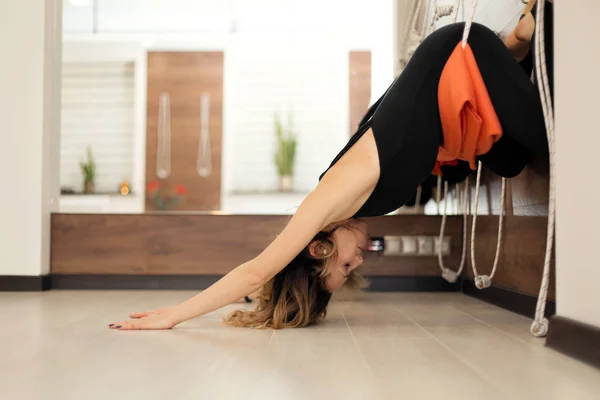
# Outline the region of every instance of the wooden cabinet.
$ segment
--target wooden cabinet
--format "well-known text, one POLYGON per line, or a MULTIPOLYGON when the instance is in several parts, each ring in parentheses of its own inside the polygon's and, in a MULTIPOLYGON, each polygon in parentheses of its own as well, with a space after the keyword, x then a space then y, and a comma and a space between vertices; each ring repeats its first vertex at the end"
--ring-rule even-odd
MULTIPOLYGON (((180 210, 219 210, 221 205, 221 176, 223 85, 223 52, 148 52, 147 104, 146 184, 157 180, 157 153, 162 150, 159 145, 159 107, 161 94, 168 94, 170 106, 170 175, 160 182, 171 191, 180 184, 186 188, 185 201, 176 208, 180 210), (197 170, 198 154, 206 143, 201 145, 201 127, 205 118, 205 125, 208 129, 210 146, 210 176, 201 176, 197 170), (201 114, 201 98, 203 94, 209 99, 207 113, 201 114)), ((146 210, 157 210, 154 204, 147 194, 146 210)))

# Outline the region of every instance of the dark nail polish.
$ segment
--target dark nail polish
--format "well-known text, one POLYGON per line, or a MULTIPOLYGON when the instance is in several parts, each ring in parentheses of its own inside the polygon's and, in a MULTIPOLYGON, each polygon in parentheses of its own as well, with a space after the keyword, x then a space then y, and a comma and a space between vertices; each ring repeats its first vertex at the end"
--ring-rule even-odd
POLYGON ((117 329, 121 328, 123 326, 118 325, 120 326, 116 326, 117 329))
POLYGON ((109 327, 115 326, 114 325, 114 324, 110 324, 109 327))

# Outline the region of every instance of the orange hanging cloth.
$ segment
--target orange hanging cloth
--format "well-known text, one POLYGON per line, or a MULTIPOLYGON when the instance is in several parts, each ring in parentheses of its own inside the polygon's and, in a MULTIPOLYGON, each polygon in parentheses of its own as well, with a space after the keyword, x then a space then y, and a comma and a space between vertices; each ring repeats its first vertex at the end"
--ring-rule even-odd
POLYGON ((456 165, 457 160, 467 161, 473 171, 477 169, 476 156, 487 153, 495 142, 499 140, 502 135, 502 128, 486 88, 472 51, 468 44, 463 48, 460 42, 449 58, 443 70, 438 87, 438 102, 440 118, 443 132, 443 143, 439 148, 436 165, 432 173, 437 176, 442 175, 441 169, 442 165, 456 165))

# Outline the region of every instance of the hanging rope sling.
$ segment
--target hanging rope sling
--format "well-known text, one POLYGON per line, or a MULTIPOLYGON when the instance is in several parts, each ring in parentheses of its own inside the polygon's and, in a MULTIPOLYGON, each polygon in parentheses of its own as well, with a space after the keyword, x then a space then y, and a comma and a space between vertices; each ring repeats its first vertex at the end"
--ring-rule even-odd
POLYGON ((541 285, 536 307, 535 317, 531 327, 531 333, 537 337, 542 337, 546 335, 548 331, 549 322, 544 316, 548 291, 555 226, 555 146, 554 115, 546 63, 544 29, 544 19, 545 0, 538 0, 536 14, 535 41, 535 68, 537 81, 541 99, 548 141, 549 151, 549 197, 548 222, 546 248, 541 285))

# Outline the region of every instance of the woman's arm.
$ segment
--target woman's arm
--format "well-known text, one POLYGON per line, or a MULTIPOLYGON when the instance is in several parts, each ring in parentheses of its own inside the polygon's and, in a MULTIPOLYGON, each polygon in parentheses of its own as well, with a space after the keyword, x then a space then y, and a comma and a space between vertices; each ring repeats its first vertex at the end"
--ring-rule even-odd
POLYGON ((523 13, 523 16, 515 28, 507 37, 505 43, 507 47, 517 61, 522 61, 530 50, 531 46, 531 40, 535 27, 535 20, 530 11, 535 3, 535 0, 528 3, 523 13))
POLYGON ((209 288, 183 303, 175 309, 177 323, 202 315, 220 308, 256 291, 277 274, 303 250, 320 230, 334 222, 351 217, 347 211, 352 207, 352 200, 363 196, 371 185, 365 169, 348 166, 346 169, 332 168, 333 173, 327 178, 323 178, 316 189, 304 200, 288 224, 276 239, 256 258, 239 266, 209 288))
POLYGON ((239 266, 210 287, 181 304, 170 308, 149 313, 135 313, 130 316, 138 319, 112 324, 114 329, 167 329, 189 319, 200 316, 220 308, 256 291, 279 272, 303 250, 317 233, 331 223, 350 218, 366 201, 373 190, 379 177, 379 162, 373 134, 370 129, 325 175, 314 191, 304 200, 295 214, 279 236, 257 257, 239 266))
MULTIPOLYGON (((522 12, 522 17, 514 30, 510 32, 505 41, 506 46, 518 62, 522 61, 527 55, 531 48, 531 42, 535 28, 535 18, 533 17, 532 10, 537 0, 530 0, 522 12)), ((545 0, 550 3, 554 2, 551 0, 545 0)))

